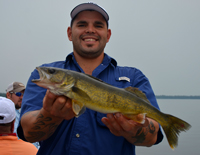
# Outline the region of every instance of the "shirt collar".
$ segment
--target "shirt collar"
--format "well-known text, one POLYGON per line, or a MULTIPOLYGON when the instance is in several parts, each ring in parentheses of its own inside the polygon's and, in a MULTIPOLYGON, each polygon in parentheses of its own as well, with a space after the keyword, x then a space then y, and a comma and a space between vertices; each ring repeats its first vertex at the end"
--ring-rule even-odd
MULTIPOLYGON (((109 56, 105 53, 104 54, 104 58, 102 64, 108 65, 109 63, 115 67, 117 66, 117 61, 113 58, 109 56)), ((74 57, 73 52, 71 52, 66 58, 65 63, 66 63, 72 60, 76 61, 74 57)))
POLYGON ((15 133, 2 133, 4 134, 0 134, 0 136, 17 136, 17 134, 15 133))

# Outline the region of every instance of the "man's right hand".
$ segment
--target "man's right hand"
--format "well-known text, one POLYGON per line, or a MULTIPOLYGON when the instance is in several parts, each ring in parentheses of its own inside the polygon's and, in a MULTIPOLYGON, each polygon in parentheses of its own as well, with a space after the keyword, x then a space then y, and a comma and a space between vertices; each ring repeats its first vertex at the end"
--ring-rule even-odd
POLYGON ((21 125, 23 129, 24 133, 24 136, 28 142, 33 142, 45 140, 51 136, 55 131, 59 125, 63 120, 68 120, 72 119, 75 115, 72 109, 72 100, 64 96, 59 96, 52 93, 48 90, 47 90, 46 94, 43 100, 43 107, 39 110, 31 111, 24 114, 21 119, 21 125))
POLYGON ((72 109, 72 100, 64 96, 59 96, 52 93, 48 90, 47 90, 46 94, 43 100, 43 109, 50 113, 53 116, 62 118, 66 120, 68 120, 72 119, 75 115, 72 109))

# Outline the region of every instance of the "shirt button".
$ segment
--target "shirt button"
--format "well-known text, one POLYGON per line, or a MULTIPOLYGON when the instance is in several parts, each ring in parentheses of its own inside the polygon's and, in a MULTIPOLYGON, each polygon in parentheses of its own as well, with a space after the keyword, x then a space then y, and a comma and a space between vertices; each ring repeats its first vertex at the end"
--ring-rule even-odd
POLYGON ((76 136, 78 138, 81 136, 77 133, 76 136))

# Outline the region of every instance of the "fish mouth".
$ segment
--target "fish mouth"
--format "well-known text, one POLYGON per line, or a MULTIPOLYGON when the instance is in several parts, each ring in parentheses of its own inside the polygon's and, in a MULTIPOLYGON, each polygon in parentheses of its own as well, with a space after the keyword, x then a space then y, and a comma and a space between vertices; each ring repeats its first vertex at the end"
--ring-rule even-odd
POLYGON ((45 76, 45 72, 44 74, 41 68, 42 67, 36 67, 37 72, 38 71, 40 78, 38 79, 32 79, 32 82, 37 83, 37 82, 41 82, 44 78, 45 76))

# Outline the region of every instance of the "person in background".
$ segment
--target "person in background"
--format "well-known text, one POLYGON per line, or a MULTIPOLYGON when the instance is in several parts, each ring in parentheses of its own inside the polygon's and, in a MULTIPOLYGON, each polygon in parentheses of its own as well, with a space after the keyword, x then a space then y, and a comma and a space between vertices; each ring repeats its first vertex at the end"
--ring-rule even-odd
MULTIPOLYGON (((55 95, 48 90, 38 86, 31 81, 33 79, 38 79, 39 75, 38 71, 34 70, 29 78, 24 96, 22 105, 21 120, 17 130, 19 137, 30 142, 40 141, 40 148, 37 155, 49 155, 62 154, 85 155, 135 155, 135 146, 145 146, 149 147, 162 141, 163 137, 159 124, 156 121, 149 118, 145 118, 145 124, 139 124, 125 117, 121 113, 111 114, 104 114, 88 109, 80 116, 77 119, 72 109, 72 103, 71 99, 61 95, 55 95)), ((71 24, 67 31, 68 39, 73 43, 73 52, 68 55, 64 61, 59 61, 47 64, 41 66, 55 67, 72 70, 88 74, 114 86, 121 88, 132 87, 136 87, 145 93, 151 104, 158 109, 159 109, 157 102, 149 81, 145 75, 140 70, 133 67, 124 67, 118 66, 116 60, 104 53, 104 49, 111 36, 111 29, 108 28, 109 24, 109 17, 106 11, 101 7, 93 3, 84 3, 75 7, 71 12, 71 24)), ((125 41, 127 40, 121 37, 121 41, 125 41)), ((122 56, 124 51, 115 51, 118 52, 122 52, 122 56)))
POLYGON ((36 154, 38 150, 34 145, 28 142, 26 142, 20 139, 18 139, 16 133, 13 133, 14 129, 14 124, 16 116, 15 109, 15 105, 11 100, 4 97, 0 97, 0 154, 3 155, 11 155, 9 154, 16 155, 36 155, 36 154))
POLYGON ((19 120, 21 108, 22 100, 25 89, 25 85, 23 83, 17 82, 11 82, 13 83, 9 84, 6 90, 6 97, 14 102, 15 105, 16 117, 14 129, 14 133, 17 133, 17 128, 19 120))
MULTIPOLYGON (((25 89, 25 85, 23 83, 19 82, 11 82, 13 83, 9 84, 6 90, 6 97, 14 102, 15 106, 16 116, 14 127, 14 133, 17 133, 17 129, 19 122, 21 107, 23 96, 25 89)), ((37 142, 33 144, 38 148, 39 148, 39 143, 37 142)))

